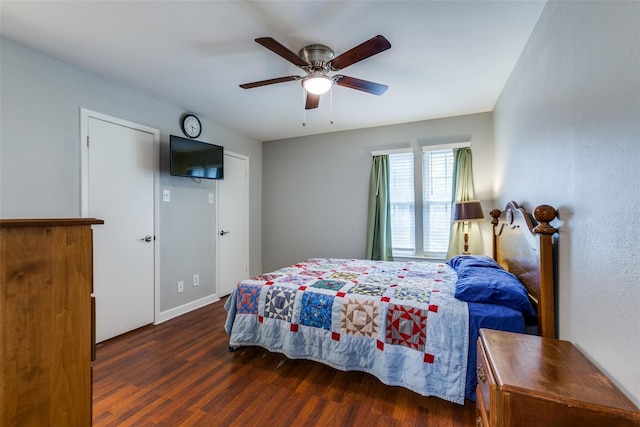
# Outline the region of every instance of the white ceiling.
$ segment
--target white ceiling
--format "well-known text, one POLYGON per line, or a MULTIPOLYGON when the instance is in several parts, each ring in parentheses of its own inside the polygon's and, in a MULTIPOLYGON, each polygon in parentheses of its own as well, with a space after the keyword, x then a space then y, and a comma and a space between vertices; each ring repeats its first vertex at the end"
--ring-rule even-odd
POLYGON ((202 116, 261 141, 491 111, 544 7, 545 1, 254 1, 2 1, 0 5, 0 31, 3 36, 202 116), (258 37, 271 36, 296 53, 306 44, 319 43, 330 46, 337 55, 378 34, 385 36, 391 43, 391 49, 341 70, 341 74, 388 85, 389 89, 381 97, 336 85, 331 94, 321 96, 319 109, 304 112, 303 89, 296 81, 245 90, 238 84, 290 75, 304 75, 303 71, 253 41, 258 37))

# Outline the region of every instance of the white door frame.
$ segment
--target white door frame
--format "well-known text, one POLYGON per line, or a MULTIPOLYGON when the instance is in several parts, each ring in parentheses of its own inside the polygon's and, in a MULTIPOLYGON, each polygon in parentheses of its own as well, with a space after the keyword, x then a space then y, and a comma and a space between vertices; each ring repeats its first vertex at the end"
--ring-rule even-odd
MULTIPOLYGON (((216 294, 220 297, 220 260, 219 253, 220 241, 219 228, 220 193, 218 187, 219 181, 216 181, 216 205, 215 238, 216 258, 215 262, 216 268, 216 294)), ((247 175, 246 184, 246 206, 249 207, 250 197, 249 193, 250 185, 250 157, 225 150, 224 151, 223 155, 229 155, 246 161, 246 171, 247 175)), ((250 277, 250 252, 249 248, 250 236, 250 219, 249 221, 250 212, 247 212, 247 231, 246 236, 247 236, 245 244, 246 249, 247 271, 250 277)))
POLYGON ((159 220, 159 161, 159 148, 160 130, 104 114, 92 111, 85 108, 80 108, 80 162, 81 166, 80 175, 80 193, 81 217, 88 217, 89 213, 89 175, 88 171, 89 165, 89 153, 87 142, 89 134, 88 125, 89 119, 92 118, 112 123, 151 134, 153 137, 153 153, 154 157, 153 161, 154 201, 154 222, 153 226, 155 239, 154 246, 154 325, 159 318, 160 301, 159 282, 159 249, 160 245, 159 220))

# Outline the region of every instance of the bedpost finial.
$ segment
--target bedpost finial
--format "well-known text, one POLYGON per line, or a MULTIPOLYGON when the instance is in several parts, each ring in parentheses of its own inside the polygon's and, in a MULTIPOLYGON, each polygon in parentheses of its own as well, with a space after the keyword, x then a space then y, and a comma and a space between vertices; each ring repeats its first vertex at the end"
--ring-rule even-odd
POLYGON ((501 215, 501 211, 498 209, 493 209, 490 213, 491 217, 493 218, 491 222, 495 227, 498 224, 500 215, 501 215))
POLYGON ((552 227, 549 223, 557 217, 557 211, 552 206, 546 205, 539 205, 533 212, 533 217, 540 223, 532 230, 535 232, 541 234, 553 234, 558 231, 556 228, 552 227))

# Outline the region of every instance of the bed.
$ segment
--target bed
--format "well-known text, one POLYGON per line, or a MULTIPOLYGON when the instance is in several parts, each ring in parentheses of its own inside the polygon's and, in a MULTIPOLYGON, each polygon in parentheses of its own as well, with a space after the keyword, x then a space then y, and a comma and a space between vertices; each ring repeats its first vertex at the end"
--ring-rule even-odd
POLYGON ((493 230, 493 256, 457 256, 445 263, 382 261, 353 259, 313 258, 239 283, 224 305, 228 312, 225 328, 230 337, 229 346, 231 351, 243 346, 260 346, 291 358, 315 360, 341 370, 356 370, 370 373, 387 385, 404 387, 425 396, 434 396, 463 405, 466 398, 475 402, 476 343, 480 327, 524 333, 531 330, 543 336, 555 337, 553 237, 557 230, 549 224, 556 216, 555 209, 547 205, 538 206, 531 215, 511 201, 505 209, 491 211, 493 230))

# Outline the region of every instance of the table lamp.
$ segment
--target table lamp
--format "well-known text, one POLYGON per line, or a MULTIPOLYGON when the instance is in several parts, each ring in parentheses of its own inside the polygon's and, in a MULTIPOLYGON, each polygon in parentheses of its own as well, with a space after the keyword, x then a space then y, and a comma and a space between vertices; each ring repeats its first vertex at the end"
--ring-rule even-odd
POLYGON ((469 249, 469 238, 468 223, 472 221, 480 221, 484 220, 484 217, 481 206, 480 201, 475 200, 457 202, 454 204, 453 215, 453 220, 457 222, 463 222, 464 238, 464 249, 463 254, 467 255, 470 254, 469 249))

